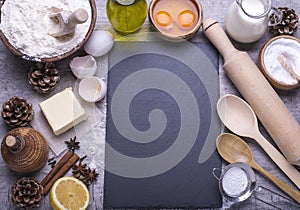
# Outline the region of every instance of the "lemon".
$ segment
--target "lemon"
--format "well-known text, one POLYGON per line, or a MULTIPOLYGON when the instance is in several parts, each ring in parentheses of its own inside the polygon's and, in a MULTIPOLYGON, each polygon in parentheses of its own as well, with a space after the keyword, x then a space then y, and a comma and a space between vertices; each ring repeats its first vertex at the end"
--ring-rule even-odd
POLYGON ((70 177, 66 176, 59 179, 55 182, 50 191, 50 203, 51 207, 55 210, 83 210, 87 208, 89 204, 89 192, 85 184, 81 181, 73 177, 70 177))

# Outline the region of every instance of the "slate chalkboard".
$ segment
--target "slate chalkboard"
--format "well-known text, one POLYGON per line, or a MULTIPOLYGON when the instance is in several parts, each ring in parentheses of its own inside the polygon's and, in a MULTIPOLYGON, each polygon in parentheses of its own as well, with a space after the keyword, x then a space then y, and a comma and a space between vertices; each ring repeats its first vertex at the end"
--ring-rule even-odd
POLYGON ((218 188, 218 181, 212 176, 212 168, 221 168, 221 161, 215 149, 215 141, 221 130, 221 124, 217 116, 215 108, 219 97, 218 62, 218 55, 215 49, 208 43, 194 43, 186 42, 178 43, 153 41, 155 42, 116 42, 114 47, 109 56, 109 64, 107 110, 107 120, 105 162, 104 203, 104 208, 187 208, 220 207, 222 203, 218 188))

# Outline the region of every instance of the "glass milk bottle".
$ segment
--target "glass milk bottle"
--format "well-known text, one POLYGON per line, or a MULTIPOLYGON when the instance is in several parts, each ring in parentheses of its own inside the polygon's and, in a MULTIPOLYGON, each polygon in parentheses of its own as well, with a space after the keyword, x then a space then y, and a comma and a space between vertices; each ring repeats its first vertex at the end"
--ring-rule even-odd
POLYGON ((239 42, 244 43, 249 43, 254 42, 260 39, 264 34, 268 26, 268 20, 271 13, 275 14, 277 18, 277 23, 281 21, 282 14, 279 11, 272 7, 272 0, 235 0, 229 7, 225 16, 225 27, 226 31, 231 38, 239 42))
POLYGON ((126 34, 136 32, 143 24, 146 18, 147 14, 147 4, 146 0, 107 0, 106 9, 107 15, 110 22, 116 31, 117 31, 122 34, 126 34))

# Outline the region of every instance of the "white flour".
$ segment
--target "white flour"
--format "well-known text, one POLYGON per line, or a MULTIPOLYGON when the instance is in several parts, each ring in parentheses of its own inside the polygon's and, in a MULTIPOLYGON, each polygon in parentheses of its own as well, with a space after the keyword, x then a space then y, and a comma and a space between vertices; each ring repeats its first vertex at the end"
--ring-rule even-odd
POLYGON ((91 7, 88 0, 29 0, 6 0, 1 9, 1 21, 0 28, 6 37, 13 46, 26 55, 34 57, 46 58, 56 56, 60 56, 76 47, 76 46, 82 42, 89 29, 91 21, 91 7), (49 17, 55 9, 54 8, 60 9, 62 16, 66 18, 77 9, 82 8, 88 12, 89 16, 88 20, 85 23, 77 25, 74 36, 61 39, 54 38, 48 34, 54 30, 55 24, 49 17))
POLYGON ((277 80, 286 84, 288 84, 293 85, 298 83, 298 80, 291 75, 280 63, 277 59, 278 56, 282 55, 287 58, 290 66, 295 70, 299 76, 300 74, 300 43, 294 40, 284 38, 280 38, 272 42, 266 49, 264 55, 264 64, 267 71, 277 80))
POLYGON ((224 190, 226 194, 232 197, 236 197, 240 195, 242 192, 246 190, 248 184, 248 180, 247 175, 244 170, 238 167, 233 167, 229 169, 228 169, 224 175, 222 181, 222 185, 224 190))

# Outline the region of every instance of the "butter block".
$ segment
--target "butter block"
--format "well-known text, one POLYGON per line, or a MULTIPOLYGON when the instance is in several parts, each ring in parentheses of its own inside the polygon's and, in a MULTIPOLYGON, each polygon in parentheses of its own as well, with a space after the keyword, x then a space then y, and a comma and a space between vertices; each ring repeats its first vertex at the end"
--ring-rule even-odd
POLYGON ((55 135, 60 135, 79 123, 87 119, 87 115, 85 111, 74 94, 71 87, 64 90, 56 94, 44 101, 39 104, 40 107, 44 115, 53 131, 55 135))

